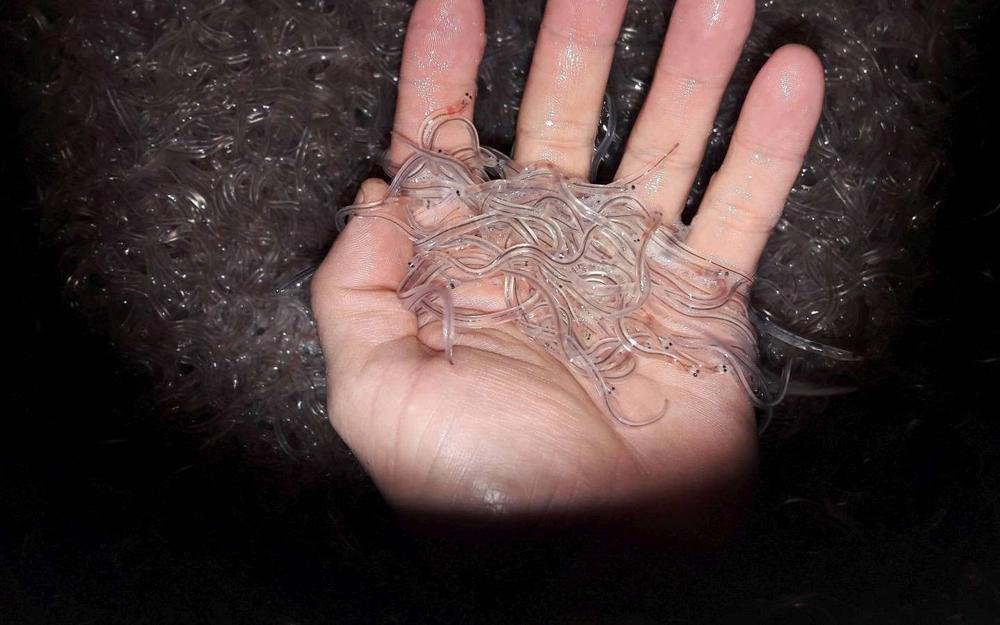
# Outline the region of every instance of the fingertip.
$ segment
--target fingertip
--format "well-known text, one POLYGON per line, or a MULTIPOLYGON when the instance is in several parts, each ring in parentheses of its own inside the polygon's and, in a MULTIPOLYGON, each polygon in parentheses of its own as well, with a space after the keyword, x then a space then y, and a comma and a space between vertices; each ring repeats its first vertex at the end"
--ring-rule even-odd
POLYGON ((685 75, 696 76, 701 79, 723 84, 728 82, 734 65, 751 29, 755 13, 755 0, 678 0, 670 19, 670 29, 660 58, 672 66, 683 67, 685 75))
POLYGON ((364 181, 359 189, 355 203, 366 203, 385 199, 388 191, 388 184, 383 180, 376 178, 372 178, 364 181))
POLYGON ((788 44, 775 51, 759 73, 752 92, 748 98, 748 106, 754 96, 765 99, 771 107, 786 113, 796 114, 804 119, 811 117, 818 117, 825 91, 824 68, 818 56, 811 48, 798 44, 788 44))
POLYGON ((824 69, 818 56, 808 47, 791 43, 777 50, 765 64, 756 77, 746 98, 734 139, 756 146, 765 146, 770 155, 794 161, 804 158, 821 114, 825 90, 824 69))

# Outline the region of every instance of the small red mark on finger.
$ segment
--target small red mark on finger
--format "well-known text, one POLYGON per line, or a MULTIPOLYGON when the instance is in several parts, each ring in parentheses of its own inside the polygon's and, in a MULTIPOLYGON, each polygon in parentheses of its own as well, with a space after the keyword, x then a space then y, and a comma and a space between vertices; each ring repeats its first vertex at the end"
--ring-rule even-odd
POLYGON ((453 115, 464 111, 468 104, 467 100, 463 99, 458 103, 451 105, 446 108, 446 115, 453 115))

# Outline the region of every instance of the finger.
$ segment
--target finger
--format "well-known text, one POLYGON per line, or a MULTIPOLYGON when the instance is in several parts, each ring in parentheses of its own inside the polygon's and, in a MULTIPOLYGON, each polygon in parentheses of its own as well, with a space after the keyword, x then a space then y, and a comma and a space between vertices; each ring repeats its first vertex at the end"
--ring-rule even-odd
POLYGON ((790 44, 775 52, 756 77, 747 96, 725 160, 711 182, 693 223, 687 243, 693 250, 742 273, 752 276, 764 246, 779 218, 790 191, 799 174, 821 112, 824 92, 824 75, 820 60, 809 48, 790 44))
POLYGON ((519 116, 516 142, 515 159, 522 162, 549 160, 572 176, 586 177, 589 172, 601 109, 618 36, 624 16, 627 0, 548 0, 519 116))
MULTIPOLYGON (((314 276, 311 287, 312 305, 329 369, 336 371, 356 366, 358 362, 365 362, 374 348, 381 344, 407 336, 415 336, 417 329, 415 316, 403 306, 395 292, 407 269, 407 263, 413 256, 412 244, 404 231, 391 222, 375 217, 353 217, 348 223, 314 276)), ((376 201, 385 197, 388 188, 383 181, 372 179, 363 184, 356 201, 360 203, 376 201)))
MULTIPOLYGON (((433 112, 449 107, 471 121, 479 65, 485 49, 485 17, 481 0, 418 0, 411 14, 405 41, 394 131, 419 144, 418 132, 425 119, 433 112)), ((438 146, 448 148, 468 143, 468 133, 454 127, 445 127, 439 135, 438 146)), ((410 145, 394 135, 390 149, 392 163, 401 164, 412 151, 410 145)))
POLYGON ((632 131, 617 176, 622 178, 638 174, 660 159, 669 154, 656 170, 647 175, 638 190, 641 199, 662 212, 665 221, 675 221, 680 214, 701 162, 724 93, 748 36, 754 17, 754 0, 678 0, 673 12, 650 92, 632 131))

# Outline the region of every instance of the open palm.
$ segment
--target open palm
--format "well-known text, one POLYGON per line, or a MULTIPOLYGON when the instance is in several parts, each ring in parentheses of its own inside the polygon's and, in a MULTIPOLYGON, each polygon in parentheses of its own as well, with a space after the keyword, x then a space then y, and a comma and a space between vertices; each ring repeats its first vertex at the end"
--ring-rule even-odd
MULTIPOLYGON (((756 437, 752 408, 743 389, 728 375, 695 378, 676 367, 643 360, 628 383, 635 404, 655 406, 669 398, 667 417, 645 427, 629 427, 612 419, 590 383, 524 335, 515 325, 457 332, 453 365, 443 357, 440 323, 421 326, 395 293, 414 251, 405 233, 385 220, 354 218, 338 239, 313 281, 313 304, 327 361, 329 418, 392 504, 413 511, 531 517, 648 509, 670 511, 658 520, 669 526, 720 523, 746 490, 755 469, 756 437)), ((699 253, 750 276, 801 167, 823 104, 823 72, 817 57, 805 47, 787 45, 772 56, 751 86, 725 162, 712 181, 685 243, 699 253)), ((753 21, 754 0, 678 0, 653 84, 628 144, 619 173, 630 175, 669 153, 657 170, 644 178, 638 193, 672 222, 678 218, 700 163, 723 94, 753 21)), ((520 114, 514 158, 519 162, 550 161, 570 176, 587 177, 602 101, 627 0, 549 0, 520 114)), ((413 138, 429 113, 473 96, 485 41, 482 0, 419 0, 413 11, 405 45, 396 122, 396 133, 413 138)), ((371 179, 360 190, 365 202, 383 198, 387 186, 371 179)), ((391 157, 399 163, 409 155, 408 143, 395 139, 391 157)), ((458 133, 438 140, 456 145, 468 138, 458 133)))

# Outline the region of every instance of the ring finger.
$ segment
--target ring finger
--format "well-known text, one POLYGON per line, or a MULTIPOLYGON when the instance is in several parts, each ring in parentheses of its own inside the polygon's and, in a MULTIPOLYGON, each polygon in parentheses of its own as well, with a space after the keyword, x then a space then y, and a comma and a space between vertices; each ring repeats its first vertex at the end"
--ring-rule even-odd
POLYGON ((754 0, 678 0, 673 12, 651 89, 630 136, 617 177, 623 178, 641 173, 652 164, 669 154, 658 167, 643 178, 638 190, 641 199, 661 212, 665 221, 674 221, 680 214, 703 157, 709 136, 723 96, 750 30, 754 15, 754 0))

